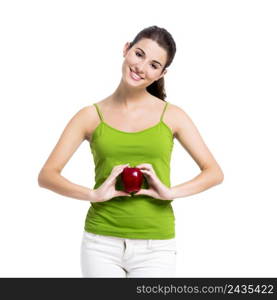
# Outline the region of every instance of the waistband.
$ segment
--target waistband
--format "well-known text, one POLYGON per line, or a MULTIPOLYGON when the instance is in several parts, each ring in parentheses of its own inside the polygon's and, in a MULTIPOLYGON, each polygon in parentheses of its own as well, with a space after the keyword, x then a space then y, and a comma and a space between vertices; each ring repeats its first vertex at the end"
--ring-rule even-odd
POLYGON ((128 243, 128 244, 132 244, 138 246, 146 246, 151 249, 153 245, 160 245, 164 243, 164 242, 168 242, 174 244, 176 243, 176 238, 166 239, 161 239, 163 240, 157 239, 132 239, 119 237, 102 235, 93 233, 91 232, 84 231, 83 233, 84 237, 96 242, 100 240, 104 240, 111 243, 120 245, 128 243))

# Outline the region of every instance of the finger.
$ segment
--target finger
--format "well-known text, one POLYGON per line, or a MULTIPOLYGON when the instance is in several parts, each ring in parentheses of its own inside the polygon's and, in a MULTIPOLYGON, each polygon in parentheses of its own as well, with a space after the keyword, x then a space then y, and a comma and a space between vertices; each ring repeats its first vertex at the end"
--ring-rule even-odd
POLYGON ((136 193, 134 194, 136 195, 149 195, 149 190, 145 189, 141 189, 136 193))
POLYGON ((130 165, 128 163, 127 165, 123 165, 118 171, 119 171, 119 173, 123 172, 124 169, 130 165))
POLYGON ((147 177, 149 177, 153 179, 153 180, 156 179, 155 173, 154 175, 153 172, 148 170, 141 170, 142 173, 147 177))
POLYGON ((136 166, 136 167, 141 169, 142 171, 142 169, 152 171, 154 171, 152 165, 150 164, 143 164, 136 166))
POLYGON ((117 166, 115 170, 113 171, 117 174, 118 174, 122 172, 124 168, 125 168, 130 164, 124 164, 126 165, 117 166))
POLYGON ((142 169, 141 172, 146 175, 150 176, 153 174, 148 170, 146 170, 142 169))
POLYGON ((123 168, 130 165, 129 164, 128 162, 127 164, 119 165, 113 167, 113 169, 119 169, 123 168))
POLYGON ((129 162, 128 164, 126 164, 119 166, 119 169, 123 169, 128 166, 129 166, 129 162))
POLYGON ((110 178, 112 182, 114 182, 117 176, 122 173, 123 169, 129 164, 125 164, 127 165, 117 166, 113 169, 111 175, 110 173, 110 178))
POLYGON ((149 168, 145 166, 137 167, 141 170, 149 170, 149 168))
POLYGON ((115 196, 126 196, 130 197, 132 195, 123 191, 116 191, 115 196))
POLYGON ((152 166, 151 164, 143 163, 145 164, 140 164, 135 167, 144 167, 148 168, 152 166))

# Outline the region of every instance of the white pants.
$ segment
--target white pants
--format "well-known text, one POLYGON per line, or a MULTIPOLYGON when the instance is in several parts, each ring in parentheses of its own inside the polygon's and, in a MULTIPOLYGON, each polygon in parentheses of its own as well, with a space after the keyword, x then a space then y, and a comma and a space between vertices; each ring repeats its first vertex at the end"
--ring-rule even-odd
POLYGON ((176 242, 175 238, 162 240, 142 239, 131 239, 95 234, 84 231, 81 246, 81 269, 83 277, 145 277, 175 277, 176 271, 176 242))

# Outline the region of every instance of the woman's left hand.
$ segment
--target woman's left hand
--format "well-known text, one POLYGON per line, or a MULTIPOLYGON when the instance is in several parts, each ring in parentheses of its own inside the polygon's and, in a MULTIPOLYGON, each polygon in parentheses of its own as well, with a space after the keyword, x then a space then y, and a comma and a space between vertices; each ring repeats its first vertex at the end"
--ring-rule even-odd
POLYGON ((141 189, 136 193, 133 195, 147 195, 152 197, 155 198, 163 200, 174 200, 172 199, 171 198, 171 189, 164 185, 157 176, 151 164, 146 163, 144 164, 140 164, 134 167, 141 169, 140 170, 145 176, 149 185, 149 189, 141 189))

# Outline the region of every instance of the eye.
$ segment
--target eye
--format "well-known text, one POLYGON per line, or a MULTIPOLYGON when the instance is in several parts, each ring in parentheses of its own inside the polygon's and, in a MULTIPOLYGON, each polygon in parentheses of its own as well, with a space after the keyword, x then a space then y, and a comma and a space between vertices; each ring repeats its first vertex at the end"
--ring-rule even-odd
MULTIPOLYGON (((140 57, 144 55, 141 55, 141 53, 137 52, 136 53, 135 51, 136 56, 140 57)), ((151 66, 155 69, 157 69, 157 66, 155 64, 151 64, 151 66)))

